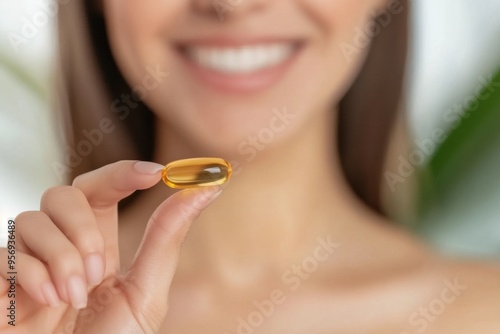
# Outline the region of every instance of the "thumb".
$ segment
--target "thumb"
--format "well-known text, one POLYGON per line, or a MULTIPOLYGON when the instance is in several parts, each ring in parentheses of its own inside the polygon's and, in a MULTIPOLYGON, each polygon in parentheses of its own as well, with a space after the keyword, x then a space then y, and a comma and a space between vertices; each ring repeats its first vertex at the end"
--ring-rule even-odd
POLYGON ((133 263, 126 277, 127 289, 131 286, 137 291, 129 291, 131 296, 136 295, 130 301, 137 310, 146 316, 150 314, 158 317, 158 311, 167 313, 167 300, 170 286, 176 270, 179 259, 182 244, 192 223, 207 206, 220 195, 222 189, 217 186, 204 188, 188 189, 176 193, 163 202, 155 211, 151 217, 133 263))

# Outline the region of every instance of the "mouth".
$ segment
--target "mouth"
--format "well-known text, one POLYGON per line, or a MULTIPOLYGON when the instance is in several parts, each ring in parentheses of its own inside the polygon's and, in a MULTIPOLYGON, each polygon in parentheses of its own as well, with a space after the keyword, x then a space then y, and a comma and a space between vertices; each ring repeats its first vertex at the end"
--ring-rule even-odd
POLYGON ((295 46, 290 43, 270 43, 272 44, 250 45, 237 48, 229 47, 192 47, 186 48, 186 53, 189 59, 197 65, 202 68, 225 74, 231 74, 235 75, 255 72, 273 67, 285 62, 286 60, 290 59, 294 52, 295 46))
POLYGON ((265 42, 259 41, 248 42, 224 40, 204 41, 180 44, 177 48, 188 67, 202 82, 225 92, 252 92, 267 88, 285 74, 299 53, 304 43, 300 41, 269 41, 265 42))

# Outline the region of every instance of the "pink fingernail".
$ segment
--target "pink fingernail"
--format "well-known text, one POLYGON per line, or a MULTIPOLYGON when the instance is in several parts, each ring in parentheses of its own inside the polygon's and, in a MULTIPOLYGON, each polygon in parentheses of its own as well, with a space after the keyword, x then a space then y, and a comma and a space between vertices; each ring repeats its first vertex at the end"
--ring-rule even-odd
POLYGON ((50 282, 45 282, 44 284, 43 282, 41 289, 42 289, 42 293, 44 297, 48 304, 52 307, 58 307, 60 304, 60 300, 55 289, 54 285, 50 282))
POLYGON ((134 169, 138 172, 142 174, 154 175, 155 174, 163 170, 165 166, 156 163, 140 161, 134 164, 134 169))
POLYGON ((96 285, 101 283, 104 273, 105 268, 104 267, 104 263, 101 255, 97 253, 91 253, 85 257, 84 261, 85 271, 86 271, 87 283, 91 285, 96 285))
POLYGON ((74 309, 82 309, 87 306, 88 294, 85 282, 80 276, 75 275, 68 279, 67 284, 67 289, 70 301, 74 309))

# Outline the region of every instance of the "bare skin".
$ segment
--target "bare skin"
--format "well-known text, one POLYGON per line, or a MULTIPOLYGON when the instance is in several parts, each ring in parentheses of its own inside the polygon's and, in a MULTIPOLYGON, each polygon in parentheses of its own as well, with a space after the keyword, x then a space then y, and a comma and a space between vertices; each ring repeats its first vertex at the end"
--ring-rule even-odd
MULTIPOLYGON (((440 258, 413 236, 372 212, 352 194, 338 171, 338 162, 322 153, 333 149, 334 140, 317 140, 322 137, 330 139, 332 129, 324 126, 325 132, 315 131, 313 137, 304 136, 305 145, 296 145, 293 151, 276 152, 252 163, 227 186, 220 197, 194 224, 184 245, 180 262, 170 292, 170 312, 160 333, 246 333, 240 319, 248 320, 259 308, 254 304, 272 300, 271 295, 276 290, 284 294, 273 303, 274 308, 260 323, 258 319, 249 327, 257 333, 303 332, 328 333, 421 333, 469 333, 484 325, 483 333, 495 333, 500 326, 496 313, 499 307, 500 285, 500 266, 494 264, 458 263, 440 258), (292 268, 314 254, 318 239, 330 239, 335 245, 325 261, 317 260, 318 268, 309 272, 303 268, 294 275, 289 274, 292 268), (303 164, 306 154, 311 165, 329 167, 317 169, 312 175, 292 168, 303 164), (279 189, 291 187, 296 191, 291 195, 279 196, 279 189), (299 280, 290 281, 291 275, 299 280)), ((144 227, 136 223, 154 209, 158 200, 172 192, 161 185, 139 196, 136 203, 124 211, 121 233, 122 263, 125 268, 131 259, 144 227)), ((170 136, 161 147, 166 148, 177 141, 170 136)), ((324 119, 319 124, 332 124, 324 119)), ((323 127, 311 123, 317 130, 323 127)))
MULTIPOLYGON (((78 177, 71 186, 49 189, 42 198, 40 211, 23 213, 16 219, 18 235, 18 327, 0 323, 1 333, 230 333, 379 333, 388 334, 439 333, 499 333, 500 290, 498 265, 454 263, 440 259, 414 238, 368 209, 351 191, 342 174, 336 151, 336 104, 354 78, 366 52, 359 52, 348 63, 338 47, 341 41, 349 41, 355 28, 367 24, 371 11, 386 8, 387 1, 256 0, 244 2, 227 15, 224 26, 214 14, 211 0, 147 2, 114 0, 102 0, 115 59, 130 85, 151 84, 148 69, 167 64, 171 80, 162 80, 144 99, 157 116, 155 161, 162 163, 190 156, 218 156, 238 162, 235 174, 228 186, 190 191, 175 194, 160 183, 160 165, 121 161, 78 177), (283 78, 257 91, 231 91, 195 79, 173 46, 178 42, 196 44, 199 38, 209 38, 209 43, 225 43, 269 36, 284 41, 299 39, 305 48, 283 78), (288 120, 252 159, 237 148, 252 135, 276 123, 274 107, 288 120), (117 202, 139 189, 145 190, 118 216, 117 202)), ((7 309, 9 287, 3 279, 0 284, 0 308, 7 309)))

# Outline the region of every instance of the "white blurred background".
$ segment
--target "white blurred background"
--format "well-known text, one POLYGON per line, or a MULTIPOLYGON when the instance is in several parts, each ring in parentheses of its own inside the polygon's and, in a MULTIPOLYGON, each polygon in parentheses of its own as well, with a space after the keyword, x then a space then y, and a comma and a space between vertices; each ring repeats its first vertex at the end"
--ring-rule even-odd
MULTIPOLYGON (((58 180, 49 164, 58 158, 58 131, 52 123, 50 88, 55 49, 54 22, 49 4, 56 0, 0 0, 0 210, 0 246, 5 242, 7 219, 13 218, 21 211, 37 209, 40 196, 47 187, 58 184, 58 180), (38 26, 30 32, 30 37, 16 42, 14 36, 22 36, 22 29, 37 19, 38 26)), ((429 138, 436 127, 445 129, 450 125, 443 121, 443 113, 455 103, 459 103, 479 85, 478 77, 489 77, 500 63, 500 0, 413 0, 414 10, 414 36, 411 48, 409 86, 409 119, 414 138, 418 140, 429 138)), ((438 246, 449 252, 472 252, 467 247, 468 237, 474 230, 469 223, 459 224, 457 220, 472 219, 457 212, 454 217, 439 217, 439 221, 453 220, 454 226, 444 230, 437 230, 433 237, 438 246)), ((499 209, 492 202, 489 216, 491 227, 484 235, 489 236, 493 229, 500 237, 500 224, 494 224, 499 209)), ((478 252, 488 253, 491 247, 478 252)))

